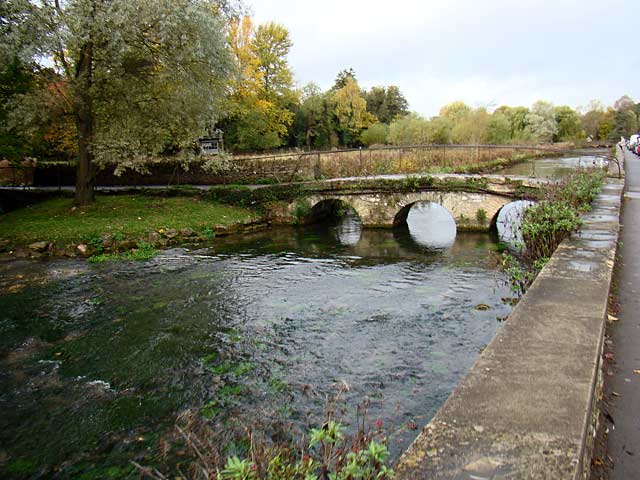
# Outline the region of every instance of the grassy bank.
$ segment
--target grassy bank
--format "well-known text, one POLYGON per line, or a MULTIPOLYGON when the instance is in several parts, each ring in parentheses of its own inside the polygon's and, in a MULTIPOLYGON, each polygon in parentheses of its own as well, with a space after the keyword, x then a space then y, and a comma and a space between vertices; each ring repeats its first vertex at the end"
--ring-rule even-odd
POLYGON ((111 243, 126 240, 148 240, 150 232, 157 232, 162 235, 173 230, 177 232, 187 230, 191 236, 211 236, 216 228, 259 220, 259 215, 253 210, 225 205, 195 197, 174 197, 166 198, 155 196, 131 195, 99 195, 93 205, 81 208, 74 208, 70 198, 55 198, 8 213, 0 217, 0 239, 7 241, 10 247, 23 247, 36 242, 51 242, 58 248, 71 244, 86 243, 93 246, 107 238, 111 243))

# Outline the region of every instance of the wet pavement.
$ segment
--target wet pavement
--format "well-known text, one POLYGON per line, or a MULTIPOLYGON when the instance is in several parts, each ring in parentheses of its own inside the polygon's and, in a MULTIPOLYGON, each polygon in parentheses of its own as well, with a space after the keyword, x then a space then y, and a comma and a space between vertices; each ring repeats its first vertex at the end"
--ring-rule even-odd
POLYGON ((601 429, 592 463, 592 478, 609 480, 640 479, 640 285, 640 158, 629 152, 625 152, 626 183, 623 206, 622 223, 615 281, 613 291, 615 297, 608 321, 604 358, 604 392, 601 408, 601 429))

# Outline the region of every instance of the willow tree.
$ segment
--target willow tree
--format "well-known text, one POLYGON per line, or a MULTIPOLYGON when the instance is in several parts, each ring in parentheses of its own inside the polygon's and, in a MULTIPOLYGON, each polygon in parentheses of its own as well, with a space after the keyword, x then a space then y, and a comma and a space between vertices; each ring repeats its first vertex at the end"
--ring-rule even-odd
MULTIPOLYGON (((66 111, 73 117, 77 135, 77 157, 76 204, 85 205, 92 203, 95 163, 115 163, 120 167, 143 168, 143 160, 171 146, 185 152, 189 151, 193 143, 221 114, 226 82, 232 66, 226 43, 226 17, 231 8, 225 1, 207 0, 4 0, 0 20, 3 61, 12 57, 37 65, 53 66, 56 75, 52 80, 52 89, 63 84, 65 95, 59 95, 66 111)), ((38 104, 25 98, 21 108, 38 104)))

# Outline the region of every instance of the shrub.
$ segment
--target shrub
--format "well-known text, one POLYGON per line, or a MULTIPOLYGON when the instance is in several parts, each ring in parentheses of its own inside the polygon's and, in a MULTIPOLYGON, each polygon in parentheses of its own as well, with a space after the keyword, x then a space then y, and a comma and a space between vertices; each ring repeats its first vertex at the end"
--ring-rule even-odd
POLYGON ((509 275, 513 290, 519 293, 523 293, 546 263, 560 243, 582 225, 580 214, 589 210, 591 203, 600 191, 604 177, 604 173, 582 172, 566 179, 556 186, 546 189, 543 197, 537 204, 526 209, 523 216, 521 228, 524 247, 522 258, 525 264, 521 265, 512 255, 503 254, 502 268, 509 275))
POLYGON ((581 223, 578 211, 565 202, 557 202, 543 201, 525 210, 522 226, 522 235, 526 250, 526 256, 534 260, 550 257, 562 240, 580 227, 581 223))

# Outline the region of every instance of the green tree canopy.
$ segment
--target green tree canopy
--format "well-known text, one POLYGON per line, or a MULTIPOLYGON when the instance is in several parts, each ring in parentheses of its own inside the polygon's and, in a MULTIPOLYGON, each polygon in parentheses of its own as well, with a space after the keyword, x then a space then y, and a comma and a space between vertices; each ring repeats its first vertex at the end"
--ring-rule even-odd
POLYGON ((512 138, 511 135, 512 127, 508 116, 504 113, 500 111, 495 111, 490 118, 487 125, 487 142, 491 144, 505 144, 510 143, 512 138))
POLYGON ((294 117, 293 109, 298 103, 298 97, 293 85, 293 75, 288 64, 287 56, 292 44, 287 30, 282 26, 271 22, 254 28, 250 17, 246 16, 232 20, 230 27, 229 42, 237 72, 230 85, 229 104, 229 113, 221 123, 226 135, 226 142, 231 148, 243 150, 267 149, 279 147, 285 142, 288 134, 288 127, 292 124, 294 117))
POLYGON ((361 141, 364 145, 368 147, 374 145, 381 145, 387 143, 387 139, 389 132, 389 125, 382 123, 374 123, 362 132, 361 137, 361 141))
POLYGON ((556 123, 554 106, 551 103, 540 100, 533 104, 532 108, 526 116, 527 128, 531 135, 536 141, 544 143, 550 143, 558 132, 558 128, 556 123))
MULTIPOLYGON (((226 40, 225 3, 209 0, 143 0, 136 2, 125 0, 70 0, 63 2, 16 0, 4 0, 2 10, 2 56, 12 55, 29 62, 36 62, 43 58, 53 62, 55 69, 66 85, 67 96, 59 97, 76 125, 78 146, 78 167, 75 202, 82 205, 92 202, 94 161, 117 161, 122 166, 136 167, 136 160, 159 153, 171 144, 187 153, 196 138, 221 115, 223 106, 224 90, 231 67, 226 40)), ((22 108, 38 104, 24 100, 22 108)))
POLYGON ((560 141, 565 141, 576 140, 584 137, 584 133, 580 116, 575 110, 568 106, 557 106, 555 109, 555 118, 557 126, 557 132, 555 135, 554 139, 560 141))
POLYGON ((376 117, 381 123, 390 124, 395 118, 408 114, 408 102, 397 86, 390 86, 388 87, 373 87, 365 93, 365 97, 367 104, 367 110, 376 117))

